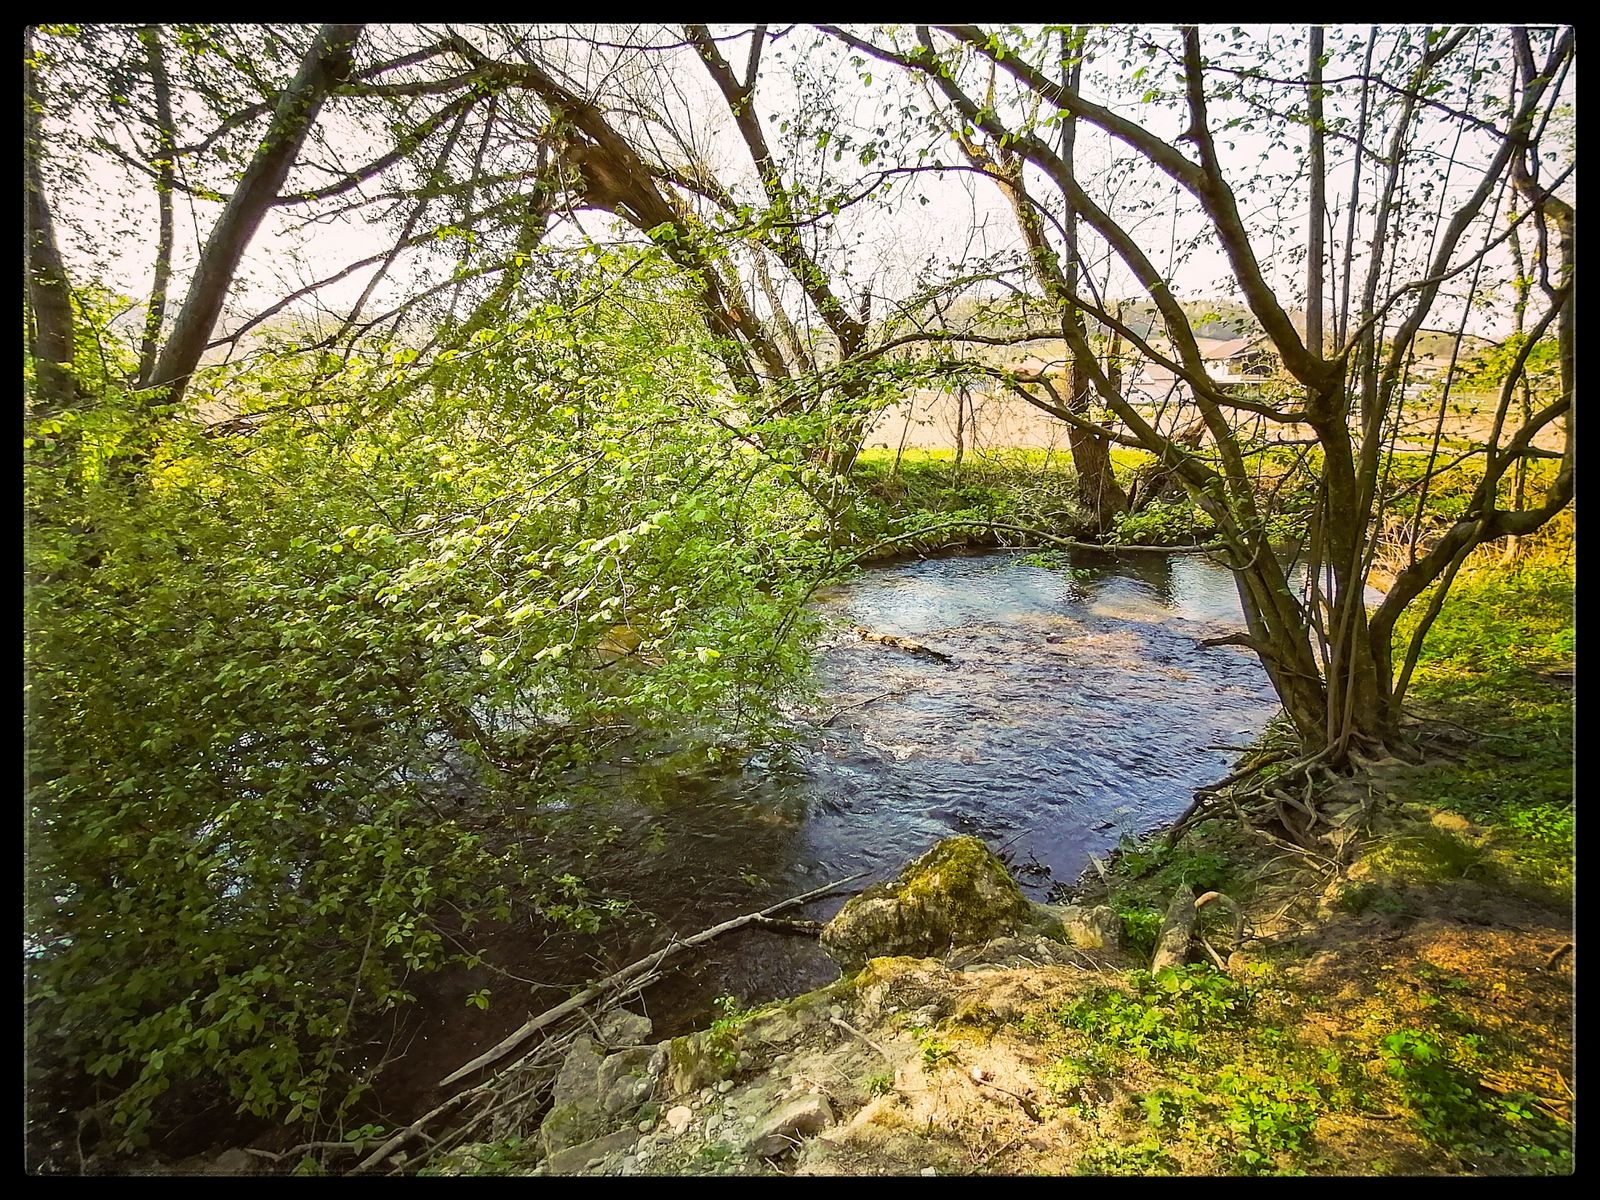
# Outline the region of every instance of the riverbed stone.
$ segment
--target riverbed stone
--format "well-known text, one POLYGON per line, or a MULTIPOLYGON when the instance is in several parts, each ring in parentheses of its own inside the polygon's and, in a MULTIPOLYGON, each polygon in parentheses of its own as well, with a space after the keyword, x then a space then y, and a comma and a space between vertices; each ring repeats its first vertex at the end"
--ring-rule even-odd
POLYGON ((826 1096, 809 1094, 794 1099, 756 1121, 746 1152, 757 1158, 773 1157, 782 1154, 802 1139, 817 1134, 833 1122, 834 1113, 826 1096))
POLYGON ((550 1155, 545 1164, 550 1175, 570 1175, 578 1173, 593 1163, 631 1147, 638 1135, 631 1129, 626 1129, 577 1144, 550 1155))
POLYGON ((667 1047, 666 1073, 669 1095, 680 1096, 700 1091, 728 1076, 736 1062, 736 1051, 730 1046, 728 1034, 715 1034, 711 1031, 702 1031, 672 1039, 667 1047))
POLYGON ((635 1047, 644 1046, 654 1026, 649 1018, 624 1009, 615 1009, 605 1015, 601 1020, 598 1027, 599 1040, 608 1047, 635 1047))
POLYGON ((978 838, 963 836, 946 839, 906 867, 895 880, 874 885, 850 900, 824 928, 820 939, 824 948, 847 970, 859 969, 875 956, 939 956, 954 947, 980 944, 1023 928, 1035 914, 1001 861, 978 838))
POLYGON ((1037 936, 1024 936, 999 938, 981 946, 960 948, 946 957, 945 966, 968 973, 1044 965, 1073 965, 1076 961, 1072 949, 1063 941, 1037 936))
POLYGON ((608 1122, 603 1111, 593 1101, 585 1103, 571 1102, 554 1106, 546 1115, 540 1127, 540 1136, 546 1155, 551 1156, 600 1136, 606 1132, 608 1122))
POLYGON ((572 1045, 557 1075, 552 1098, 554 1105, 573 1103, 599 1103, 599 1073, 602 1057, 594 1041, 587 1036, 579 1036, 572 1045))
POLYGON ((600 1108, 608 1114, 619 1114, 634 1111, 652 1095, 665 1064, 665 1055, 654 1046, 635 1046, 608 1056, 601 1062, 598 1072, 598 1096, 600 1108))
POLYGON ((688 1106, 678 1105, 669 1110, 666 1114, 665 1118, 668 1128, 675 1134, 681 1134, 693 1120, 693 1111, 688 1106))

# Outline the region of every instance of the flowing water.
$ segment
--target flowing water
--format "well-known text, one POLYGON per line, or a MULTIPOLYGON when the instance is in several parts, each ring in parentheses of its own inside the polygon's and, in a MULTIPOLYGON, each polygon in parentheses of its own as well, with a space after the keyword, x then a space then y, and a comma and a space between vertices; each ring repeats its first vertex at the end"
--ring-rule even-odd
MULTIPOLYGON (((1242 628, 1232 575, 1196 555, 1082 553, 1067 571, 1024 565, 1013 552, 942 558, 873 569, 817 597, 827 627, 816 662, 821 698, 813 732, 787 757, 697 767, 615 764, 595 771, 589 783, 605 798, 590 879, 634 904, 635 914, 599 936, 534 943, 514 930, 485 944, 487 958, 524 979, 567 985, 605 973, 667 942, 833 879, 868 871, 851 891, 888 876, 945 836, 973 833, 1004 854, 1027 893, 1043 899, 1054 882, 1070 882, 1123 836, 1168 823, 1188 807, 1194 788, 1219 779, 1278 706, 1258 660, 1239 647, 1201 648, 1200 640, 1242 628), (948 663, 861 638, 857 629, 906 637, 949 656, 948 663)), ((642 997, 661 1037, 702 1026, 713 1014, 711 999, 724 993, 752 1003, 819 986, 839 973, 814 940, 750 928, 686 954, 689 961, 642 997)), ((423 1021, 409 1053, 422 1086, 566 994, 559 986, 537 990, 480 972, 423 986, 423 1021), (465 1008, 463 994, 487 985, 493 992, 489 1012, 465 1008)), ((816 901, 802 915, 823 919, 843 904, 843 895, 816 901)))

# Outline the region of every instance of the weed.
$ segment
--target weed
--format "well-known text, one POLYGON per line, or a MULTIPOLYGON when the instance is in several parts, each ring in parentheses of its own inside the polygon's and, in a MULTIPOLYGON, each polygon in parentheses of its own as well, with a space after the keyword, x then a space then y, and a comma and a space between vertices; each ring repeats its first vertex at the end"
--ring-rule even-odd
POLYGON ((1163 1147, 1161 1140, 1156 1137, 1149 1137, 1131 1144, 1103 1141, 1090 1146, 1076 1163, 1075 1172, 1082 1175, 1141 1175, 1178 1173, 1180 1165, 1163 1147))
POLYGON ((692 1161, 693 1165, 702 1170, 726 1165, 738 1157, 738 1149, 721 1141, 710 1143, 700 1148, 695 1154, 692 1161))
POLYGON ((1192 1054, 1199 1046, 1199 1033, 1214 1026, 1236 1023, 1248 1006, 1248 996, 1233 980, 1205 965, 1165 968, 1153 977, 1142 971, 1129 973, 1136 990, 1134 997, 1110 988, 1101 988, 1061 1010, 1059 1019, 1064 1024, 1146 1059, 1192 1054))
POLYGON ((1410 905, 1392 889, 1374 882, 1365 882, 1343 888, 1334 902, 1335 906, 1357 915, 1370 909, 1385 915, 1398 916, 1407 915, 1412 911, 1410 905))
POLYGON ((920 1027, 914 1027, 911 1032, 918 1038, 924 1066, 932 1067, 947 1059, 956 1059, 956 1050, 936 1035, 920 1027))
POLYGON ((1571 1162, 1570 1140, 1564 1126, 1534 1109, 1534 1098, 1521 1092, 1498 1097, 1483 1091, 1434 1037, 1414 1029, 1400 1029, 1382 1038, 1379 1051, 1386 1073, 1399 1083, 1403 1096, 1415 1114, 1418 1127, 1430 1140, 1467 1158, 1509 1154, 1524 1168, 1539 1170, 1566 1170, 1571 1162))
POLYGON ((1122 908, 1117 911, 1122 924, 1125 945, 1131 953, 1141 958, 1147 958, 1153 953, 1163 920, 1163 914, 1155 909, 1145 908, 1122 908))

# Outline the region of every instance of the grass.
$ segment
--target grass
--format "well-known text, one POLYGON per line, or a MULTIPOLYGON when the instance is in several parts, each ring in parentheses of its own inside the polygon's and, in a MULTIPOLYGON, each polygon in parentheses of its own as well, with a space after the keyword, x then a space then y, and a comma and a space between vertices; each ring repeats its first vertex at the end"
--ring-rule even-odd
MULTIPOLYGON (((1349 879, 1301 902, 1323 953, 1288 944, 1248 955, 1248 981, 1233 981, 1194 966, 1171 993, 1139 971, 1025 1027, 1047 1056, 1039 1083, 1056 1102, 1092 1116, 1110 1093, 1125 1096, 1078 1163, 1079 1172, 1117 1174, 1339 1172, 1545 1174, 1572 1170, 1572 1133, 1564 1097, 1570 997, 1543 964, 1569 928, 1574 863, 1572 691, 1559 674, 1573 658, 1573 573, 1569 519, 1533 543, 1524 562, 1503 564, 1499 546, 1483 549, 1459 578, 1423 648, 1409 698, 1425 760, 1384 778, 1389 795, 1349 879)), ((1158 837, 1125 839, 1111 865, 1107 901, 1120 913, 1129 950, 1147 956, 1172 889, 1182 883, 1225 891, 1257 919, 1285 893, 1281 855, 1245 836, 1232 820, 1203 820, 1172 850, 1158 837)))
POLYGON ((907 450, 896 468, 894 453, 883 450, 863 451, 852 476, 856 495, 845 526, 851 540, 867 546, 927 527, 927 536, 895 543, 889 554, 961 545, 980 546, 1001 544, 995 532, 981 528, 985 523, 998 522, 1043 530, 1062 536, 1083 534, 1086 522, 1076 502, 1075 477, 1069 455, 1062 451, 1009 451, 967 456, 958 468, 951 450, 907 450), (950 528, 950 521, 972 520, 971 529, 950 528))

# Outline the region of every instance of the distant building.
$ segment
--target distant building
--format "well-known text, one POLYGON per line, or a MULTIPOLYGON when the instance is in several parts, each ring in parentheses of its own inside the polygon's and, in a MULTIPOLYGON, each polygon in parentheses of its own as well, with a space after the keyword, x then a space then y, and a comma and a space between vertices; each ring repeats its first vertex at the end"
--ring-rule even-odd
POLYGON ((1265 334, 1222 340, 1197 338, 1196 342, 1211 377, 1221 384, 1259 383, 1283 377, 1282 359, 1265 334))

